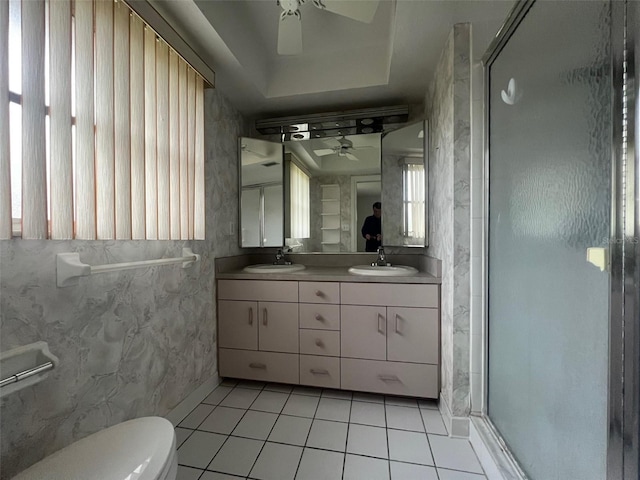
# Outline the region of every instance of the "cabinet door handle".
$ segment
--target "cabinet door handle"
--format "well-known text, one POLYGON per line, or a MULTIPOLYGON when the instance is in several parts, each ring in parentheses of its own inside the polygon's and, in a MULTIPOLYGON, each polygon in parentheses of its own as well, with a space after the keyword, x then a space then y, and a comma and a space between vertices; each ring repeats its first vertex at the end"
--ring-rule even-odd
POLYGON ((395 314, 395 333, 397 334, 401 334, 401 332, 399 330, 399 320, 401 319, 399 315, 400 314, 395 314))
POLYGON ((378 332, 383 335, 385 334, 384 326, 385 324, 385 320, 384 316, 379 313, 377 314, 378 328, 378 332))
POLYGON ((253 309, 251 306, 249 309, 249 325, 252 326, 253 324, 253 309))
POLYGON ((321 321, 325 320, 323 318, 320 314, 316 314, 315 317, 315 318, 317 321, 321 321))
POLYGON ((250 368, 255 369, 265 369, 265 371, 267 367, 266 364, 260 363, 250 363, 249 366, 250 368))
POLYGON ((328 370, 320 369, 312 369, 308 370, 314 375, 329 375, 329 374, 328 370))
POLYGON ((384 382, 400 382, 400 379, 395 375, 385 375, 382 374, 378 375, 378 378, 384 382))
POLYGON ((320 347, 324 347, 324 344, 322 340, 320 339, 316 339, 315 344, 316 346, 320 347))
POLYGON ((263 326, 267 326, 268 324, 268 319, 267 308, 263 308, 263 326))

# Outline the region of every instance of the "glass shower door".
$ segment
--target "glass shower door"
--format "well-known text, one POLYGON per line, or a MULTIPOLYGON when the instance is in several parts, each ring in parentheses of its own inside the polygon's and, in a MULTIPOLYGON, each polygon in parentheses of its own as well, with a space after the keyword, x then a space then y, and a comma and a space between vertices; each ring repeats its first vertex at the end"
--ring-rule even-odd
POLYGON ((603 480, 606 475, 609 275, 586 261, 587 247, 606 247, 610 233, 611 197, 611 133, 610 4, 602 1, 538 1, 529 11, 489 67, 489 196, 488 273, 488 381, 487 414, 528 476, 535 480, 603 480))

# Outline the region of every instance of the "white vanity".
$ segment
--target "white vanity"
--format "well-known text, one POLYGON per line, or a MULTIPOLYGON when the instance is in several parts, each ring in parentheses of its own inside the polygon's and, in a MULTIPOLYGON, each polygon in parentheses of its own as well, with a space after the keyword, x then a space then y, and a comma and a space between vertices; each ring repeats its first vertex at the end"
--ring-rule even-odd
POLYGON ((232 274, 218 281, 218 336, 220 376, 418 397, 437 398, 439 392, 440 350, 440 286, 437 282, 411 283, 411 278, 395 279, 392 284, 363 280, 345 273, 326 281, 294 280, 234 279, 232 274))

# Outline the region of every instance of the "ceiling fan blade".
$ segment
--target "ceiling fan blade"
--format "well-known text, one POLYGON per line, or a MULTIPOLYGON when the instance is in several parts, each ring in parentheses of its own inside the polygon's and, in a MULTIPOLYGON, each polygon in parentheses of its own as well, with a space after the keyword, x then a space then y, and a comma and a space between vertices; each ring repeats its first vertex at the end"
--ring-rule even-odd
POLYGON ((372 22, 378 7, 379 0, 370 0, 366 1, 360 0, 314 0, 314 5, 321 9, 365 23, 370 23, 372 22))
POLYGON ((377 148, 369 145, 363 145, 361 146, 356 146, 350 147, 351 149, 356 150, 364 150, 368 149, 377 148))
POLYGON ((322 143, 327 146, 331 148, 341 148, 342 144, 338 139, 331 137, 323 139, 322 138, 322 143))
POLYGON ((356 156, 352 154, 347 152, 343 155, 348 159, 352 161, 359 161, 359 160, 356 156))
POLYGON ((314 154, 318 156, 324 156, 332 154, 333 154, 336 152, 332 149, 319 149, 317 150, 313 150, 314 154))
POLYGON ((302 39, 301 16, 298 11, 283 11, 280 17, 278 35, 278 45, 277 50, 279 55, 296 55, 302 53, 302 39))

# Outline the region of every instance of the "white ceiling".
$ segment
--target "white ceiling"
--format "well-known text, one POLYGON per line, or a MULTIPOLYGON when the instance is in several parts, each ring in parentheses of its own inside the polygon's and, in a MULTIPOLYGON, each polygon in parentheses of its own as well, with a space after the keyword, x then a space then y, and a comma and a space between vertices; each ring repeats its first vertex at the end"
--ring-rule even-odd
POLYGON ((274 0, 149 0, 152 4, 216 73, 216 88, 226 95, 241 113, 250 118, 260 118, 400 104, 422 105, 428 85, 452 25, 471 21, 473 34, 473 57, 479 60, 514 4, 514 0, 381 0, 372 23, 366 24, 319 9, 309 0, 298 9, 302 15, 303 55, 280 57, 277 53, 277 28, 281 9, 274 0))

